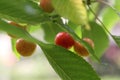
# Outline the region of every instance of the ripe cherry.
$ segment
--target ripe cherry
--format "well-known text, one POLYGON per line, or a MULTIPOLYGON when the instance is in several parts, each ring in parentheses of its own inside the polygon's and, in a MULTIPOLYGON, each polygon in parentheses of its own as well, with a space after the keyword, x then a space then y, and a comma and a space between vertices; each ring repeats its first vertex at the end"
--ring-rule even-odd
POLYGON ((54 9, 52 5, 51 0, 40 0, 40 7, 46 12, 51 13, 54 9))
MULTIPOLYGON (((77 51, 78 55, 83 56, 88 56, 89 54, 89 53, 85 47, 83 45, 76 41, 74 45, 74 49, 76 53, 77 51)), ((83 40, 89 44, 92 48, 94 48, 94 44, 92 40, 89 38, 83 38, 83 40)))
POLYGON ((16 43, 16 49, 20 55, 25 57, 30 56, 32 55, 35 50, 36 46, 37 45, 31 42, 29 42, 23 39, 18 39, 16 43))
POLYGON ((85 57, 89 55, 89 53, 85 47, 77 41, 76 41, 74 45, 74 49, 77 54, 78 52, 78 55, 83 56, 85 57))
POLYGON ((60 32, 56 35, 55 40, 55 44, 63 47, 67 49, 71 48, 74 44, 75 41, 74 40, 72 37, 71 35, 70 37, 70 34, 66 32, 60 32))

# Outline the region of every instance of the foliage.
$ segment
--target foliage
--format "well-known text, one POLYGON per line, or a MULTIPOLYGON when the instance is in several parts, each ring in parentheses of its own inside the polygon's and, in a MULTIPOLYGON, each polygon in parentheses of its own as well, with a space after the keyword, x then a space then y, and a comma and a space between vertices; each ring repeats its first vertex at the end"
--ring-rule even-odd
MULTIPOLYGON (((91 55, 93 57, 98 61, 100 62, 99 58, 100 58, 108 46, 109 42, 108 35, 108 34, 111 35, 117 44, 120 46, 120 37, 110 34, 110 33, 105 27, 101 27, 104 25, 100 25, 94 20, 88 19, 87 17, 91 14, 89 9, 87 10, 85 6, 89 5, 91 4, 88 4, 87 0, 83 2, 82 0, 79 1, 82 1, 78 3, 76 2, 80 0, 73 0, 72 1, 74 2, 70 2, 71 0, 61 1, 62 0, 52 0, 52 4, 54 5, 55 9, 55 11, 51 13, 47 13, 42 10, 37 3, 39 1, 37 0, 0 0, 0 30, 4 31, 10 34, 12 34, 18 37, 19 38, 24 38, 24 39, 35 43, 38 44, 43 51, 47 58, 49 62, 56 72, 60 76, 62 80, 100 80, 99 76, 97 74, 90 64, 82 57, 75 54, 72 50, 68 50, 54 44, 54 39, 57 33, 61 31, 63 31, 67 32, 72 35, 72 36, 75 40, 80 42, 81 44, 85 46, 85 47, 91 55), (44 35, 43 39, 48 43, 42 42, 42 41, 35 38, 30 34, 34 31, 36 31, 39 29, 44 31, 44 35), (28 30, 24 30, 18 27, 9 24, 8 21, 13 21, 19 24, 25 24, 28 26, 28 30), (90 45, 81 39, 85 37, 91 38, 94 41, 95 47, 93 50, 90 45), (68 24, 67 21, 63 22, 63 18, 60 17, 64 17, 68 19, 68 24), (83 25, 76 24, 76 21, 81 24, 83 25), (75 19, 73 15, 77 15, 78 17, 75 16, 75 19), (58 4, 60 5, 58 7, 57 3, 58 4), (85 17, 85 19, 81 18, 85 17), (80 19, 82 22, 80 23, 80 19), (82 34, 82 36, 78 35, 82 34)), ((104 24, 108 27, 106 28, 111 28, 118 20, 116 16, 111 17, 111 14, 107 14, 113 12, 113 15, 117 15, 112 10, 111 8, 104 8, 108 10, 102 15, 104 24), (105 19, 109 16, 114 19, 105 19)), ((12 39, 12 46, 13 50, 18 58, 20 58, 20 56, 16 51, 15 47, 15 43, 16 39, 12 39)), ((119 10, 118 2, 119 4, 118 0, 115 0, 116 4, 115 5, 119 10)), ((96 4, 95 6, 91 6, 96 9, 96 4)), ((98 3, 97 6, 99 6, 98 3)), ((94 17, 96 16, 95 14, 94 17)))

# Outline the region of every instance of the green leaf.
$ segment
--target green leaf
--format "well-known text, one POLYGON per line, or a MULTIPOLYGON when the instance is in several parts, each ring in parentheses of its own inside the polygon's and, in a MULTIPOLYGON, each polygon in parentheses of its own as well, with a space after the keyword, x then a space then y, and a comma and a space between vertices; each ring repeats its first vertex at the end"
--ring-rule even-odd
POLYGON ((100 79, 89 64, 81 57, 80 57, 73 53, 65 49, 58 46, 52 45, 46 45, 47 47, 42 48, 47 58, 54 69, 59 75, 62 79, 63 80, 100 80, 100 79))
POLYGON ((94 43, 95 47, 94 48, 96 54, 100 59, 101 56, 104 52, 108 46, 109 44, 109 40, 107 35, 103 28, 101 26, 94 22, 90 22, 90 27, 89 25, 90 29, 86 29, 85 27, 82 27, 82 31, 83 29, 82 34, 83 38, 86 37, 92 39, 94 43))
POLYGON ((41 25, 39 24, 35 25, 27 25, 30 27, 27 27, 27 31, 31 33, 38 31, 36 30, 41 30, 41 25))
POLYGON ((103 15, 103 22, 105 25, 105 27, 106 25, 108 29, 111 29, 116 23, 117 22, 119 21, 120 17, 120 5, 119 7, 120 3, 119 0, 114 0, 114 5, 111 6, 115 9, 117 10, 114 10, 110 7, 109 7, 103 10, 105 11, 103 15))
POLYGON ((63 31, 63 29, 60 29, 62 28, 58 25, 52 22, 47 22, 42 24, 41 23, 42 30, 43 28, 45 35, 44 33, 44 38, 47 42, 54 43, 54 40, 57 33, 63 31))
POLYGON ((18 27, 13 26, 8 24, 2 20, 0 20, 0 30, 6 31, 7 33, 14 34, 16 36, 21 37, 25 39, 30 41, 35 42, 41 47, 49 61, 55 70, 59 75, 62 79, 63 80, 100 80, 100 79, 96 73, 93 69, 83 58, 78 56, 71 52, 61 47, 55 45, 42 43, 42 42, 37 40, 34 38, 28 33, 24 30, 18 27))
POLYGON ((120 6, 119 0, 115 0, 115 5, 114 6, 119 12, 120 10, 119 11, 120 7, 119 4, 120 6))
POLYGON ((49 20, 48 16, 41 10, 37 3, 35 3, 30 0, 0 0, 0 18, 4 18, 8 20, 11 20, 17 22, 28 23, 33 24, 42 22, 47 21, 49 20))
POLYGON ((109 29, 111 29, 119 19, 118 15, 112 10, 112 9, 109 8, 105 9, 105 12, 103 16, 103 22, 105 26, 109 29))
POLYGON ((120 36, 118 36, 112 35, 112 37, 118 46, 120 47, 120 36))
POLYGON ((86 24, 87 22, 87 12, 82 0, 51 0, 54 7, 57 13, 61 15, 62 17, 66 18, 76 24, 86 24))
POLYGON ((12 37, 11 41, 12 45, 12 49, 18 59, 20 59, 20 54, 17 52, 16 47, 16 39, 13 39, 12 37))

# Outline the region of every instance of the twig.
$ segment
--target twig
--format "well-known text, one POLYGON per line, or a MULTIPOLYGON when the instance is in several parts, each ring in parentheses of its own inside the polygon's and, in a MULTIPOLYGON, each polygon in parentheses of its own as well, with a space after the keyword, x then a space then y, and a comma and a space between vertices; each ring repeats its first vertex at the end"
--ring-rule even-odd
POLYGON ((111 35, 112 35, 108 30, 102 21, 97 17, 95 13, 91 8, 88 4, 88 6, 89 8, 92 13, 94 14, 96 18, 101 24, 107 32, 111 35))
POLYGON ((106 5, 110 7, 110 9, 111 7, 113 11, 114 10, 116 14, 120 17, 120 11, 119 11, 114 7, 107 2, 103 0, 96 0, 96 1, 106 5))

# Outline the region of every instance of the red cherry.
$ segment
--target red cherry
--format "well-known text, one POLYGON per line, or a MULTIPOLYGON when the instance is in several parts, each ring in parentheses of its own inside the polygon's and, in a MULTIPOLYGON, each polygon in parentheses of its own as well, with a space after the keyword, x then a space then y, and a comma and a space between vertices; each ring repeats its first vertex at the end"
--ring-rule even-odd
POLYGON ((31 42, 29 42, 23 39, 18 39, 16 43, 16 49, 19 53, 20 55, 25 57, 30 56, 32 55, 36 47, 36 44, 35 44, 31 42))
POLYGON ((89 53, 85 47, 83 45, 76 41, 74 45, 74 49, 77 54, 81 56, 84 56, 85 57, 89 55, 89 53))
POLYGON ((74 44, 75 41, 74 40, 72 37, 73 36, 71 36, 66 32, 61 32, 57 34, 55 40, 55 44, 63 47, 67 49, 71 48, 74 44))
POLYGON ((51 13, 54 9, 52 5, 51 0, 40 0, 40 7, 46 12, 51 13))

